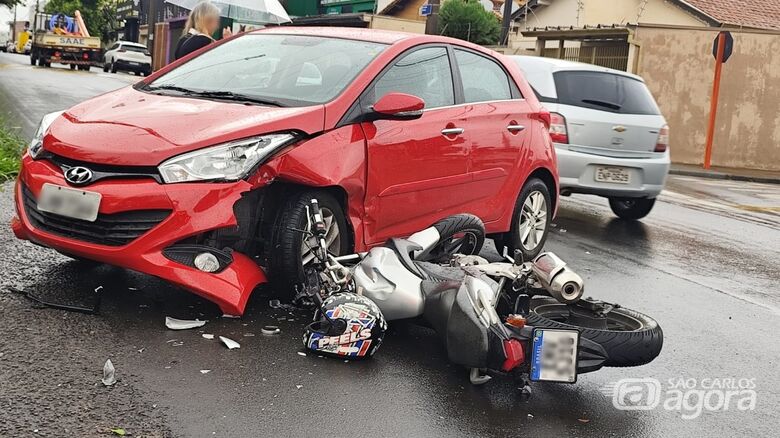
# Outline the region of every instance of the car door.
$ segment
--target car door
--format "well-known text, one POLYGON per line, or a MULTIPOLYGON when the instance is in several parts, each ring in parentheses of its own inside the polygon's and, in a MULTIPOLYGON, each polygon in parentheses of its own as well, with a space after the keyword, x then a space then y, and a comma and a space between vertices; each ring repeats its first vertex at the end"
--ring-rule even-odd
POLYGON ((454 54, 459 78, 462 85, 466 116, 464 136, 469 145, 468 170, 470 177, 469 192, 472 199, 467 211, 476 215, 486 222, 497 220, 506 209, 506 199, 514 199, 517 184, 512 178, 522 164, 526 146, 529 141, 532 121, 529 117, 531 110, 529 104, 523 99, 517 86, 505 69, 498 61, 484 54, 464 48, 454 48, 454 54))
POLYGON ((464 121, 464 107, 455 105, 456 97, 448 49, 443 45, 416 47, 397 58, 392 65, 385 69, 361 98, 364 113, 381 97, 390 92, 406 93, 422 98, 426 104, 423 116, 415 120, 380 120, 361 123, 367 142, 366 222, 366 240, 368 244, 381 242, 390 237, 406 235, 425 227, 450 213, 456 212, 463 203, 463 192, 468 183, 467 166, 468 146, 461 134, 464 121))

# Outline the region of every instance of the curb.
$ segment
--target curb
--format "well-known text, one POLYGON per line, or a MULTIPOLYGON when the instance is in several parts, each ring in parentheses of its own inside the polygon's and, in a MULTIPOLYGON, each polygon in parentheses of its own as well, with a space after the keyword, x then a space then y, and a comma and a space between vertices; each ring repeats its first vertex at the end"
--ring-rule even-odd
POLYGON ((780 184, 780 176, 775 177, 771 176, 756 176, 732 174, 714 171, 700 170, 679 169, 671 168, 669 173, 674 175, 689 176, 712 179, 740 181, 774 184, 780 184))

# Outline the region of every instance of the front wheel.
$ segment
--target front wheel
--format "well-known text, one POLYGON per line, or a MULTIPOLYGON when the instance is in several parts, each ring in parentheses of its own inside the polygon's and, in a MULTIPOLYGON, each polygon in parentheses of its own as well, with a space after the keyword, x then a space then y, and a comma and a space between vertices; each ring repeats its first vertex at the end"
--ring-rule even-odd
POLYGON ((272 283, 286 296, 295 298, 295 287, 304 282, 304 267, 313 262, 315 256, 311 249, 317 245, 316 239, 301 232, 307 229, 311 199, 317 199, 326 228, 325 239, 329 252, 335 255, 342 255, 351 252, 349 234, 343 209, 339 202, 327 192, 312 190, 306 190, 290 196, 278 215, 274 224, 271 237, 271 247, 267 254, 272 283))
POLYGON ((609 198, 609 204, 613 212, 620 218, 630 220, 638 220, 648 215, 652 209, 655 203, 655 198, 650 199, 646 198, 609 198))
POLYGON ((117 67, 115 63, 113 61, 110 65, 110 69, 111 73, 117 73, 117 67))
POLYGON ((538 255, 541 251, 547 238, 553 211, 550 192, 546 184, 538 178, 531 178, 523 187, 515 205, 510 231, 503 235, 503 244, 509 248, 510 254, 517 250, 521 252, 524 260, 529 261, 538 255))
MULTIPOLYGON (((568 306, 551 297, 536 297, 531 301, 530 312, 527 319, 527 324, 534 327, 551 328, 578 329, 582 336, 601 345, 607 353, 608 357, 604 365, 612 367, 629 367, 643 365, 649 363, 659 355, 663 345, 663 333, 657 322, 648 316, 632 310, 620 307, 615 307, 604 315, 606 319, 606 329, 585 327, 573 319, 582 320, 582 316, 572 315, 568 306)), ((578 313, 587 312, 584 308, 577 306, 578 313)), ((601 317, 595 314, 589 316, 601 317)))

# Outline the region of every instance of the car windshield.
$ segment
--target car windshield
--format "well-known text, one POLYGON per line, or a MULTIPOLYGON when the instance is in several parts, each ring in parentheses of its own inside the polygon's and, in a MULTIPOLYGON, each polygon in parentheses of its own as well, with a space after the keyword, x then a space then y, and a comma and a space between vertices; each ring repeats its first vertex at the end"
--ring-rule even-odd
POLYGON ((625 114, 659 115, 660 111, 648 89, 643 82, 627 76, 603 72, 587 71, 559 71, 554 74, 559 103, 588 108, 625 114))
POLYGON ((146 85, 144 89, 230 99, 263 102, 281 106, 304 106, 328 102, 341 93, 346 87, 387 45, 376 43, 334 38, 260 33, 243 35, 208 51, 146 85))

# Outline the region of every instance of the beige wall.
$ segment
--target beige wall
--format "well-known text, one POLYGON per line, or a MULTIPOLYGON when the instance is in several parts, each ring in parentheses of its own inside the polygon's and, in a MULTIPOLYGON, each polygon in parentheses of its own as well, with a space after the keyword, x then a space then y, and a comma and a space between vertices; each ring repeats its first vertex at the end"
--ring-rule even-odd
POLYGON ((395 17, 376 15, 372 15, 369 28, 396 31, 425 34, 425 22, 423 21, 408 20, 395 17))
MULTIPOLYGON (((723 67, 719 107, 717 115, 712 160, 714 166, 738 167, 780 171, 780 33, 744 32, 732 31, 735 42, 733 55, 723 67)), ((639 27, 634 38, 641 44, 638 72, 646 81, 668 121, 671 131, 671 154, 673 162, 695 164, 702 164, 714 69, 714 60, 711 54, 713 40, 718 30, 639 27)))
POLYGON ((640 16, 640 6, 644 0, 581 0, 581 11, 577 11, 579 2, 575 0, 548 0, 549 6, 544 6, 534 9, 534 13, 529 14, 527 21, 521 23, 523 28, 529 28, 551 26, 567 26, 581 27, 586 25, 591 26, 610 24, 645 23, 690 26, 706 26, 706 23, 666 0, 648 0, 643 11, 640 16))
POLYGON ((419 14, 420 7, 428 1, 426 0, 408 0, 404 8, 398 12, 394 14, 395 17, 412 20, 425 21, 425 17, 421 17, 419 14))

